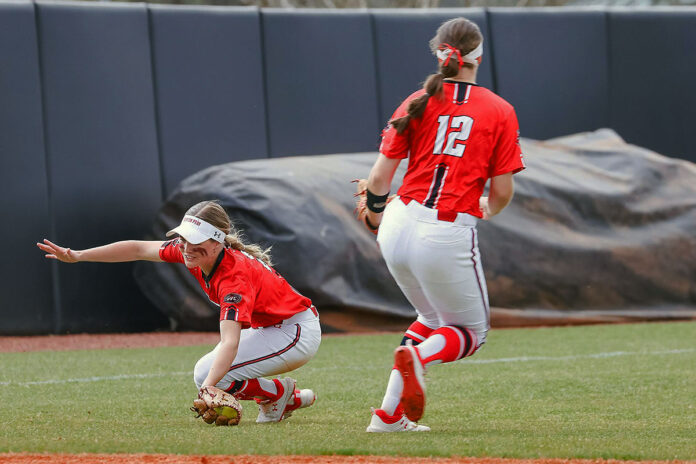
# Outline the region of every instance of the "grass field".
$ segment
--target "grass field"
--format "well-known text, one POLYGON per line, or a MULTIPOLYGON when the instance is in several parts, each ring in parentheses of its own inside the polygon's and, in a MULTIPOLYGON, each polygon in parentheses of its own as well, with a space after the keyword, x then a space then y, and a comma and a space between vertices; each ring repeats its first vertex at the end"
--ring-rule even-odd
POLYGON ((239 454, 373 454, 377 455, 605 458, 645 460, 696 459, 696 322, 493 330, 484 349, 468 360, 432 368, 428 374, 428 403, 423 422, 434 430, 423 434, 365 434, 370 416, 369 406, 378 407, 391 365, 391 354, 401 334, 325 337, 316 359, 292 374, 301 386, 316 389, 319 399, 312 408, 296 412, 289 421, 271 425, 255 425, 256 407, 248 401, 240 427, 213 427, 195 419, 187 409, 196 392, 192 379, 192 366, 211 346, 140 349, 14 353, 0 353, 0 418, 0 452, 239 454))

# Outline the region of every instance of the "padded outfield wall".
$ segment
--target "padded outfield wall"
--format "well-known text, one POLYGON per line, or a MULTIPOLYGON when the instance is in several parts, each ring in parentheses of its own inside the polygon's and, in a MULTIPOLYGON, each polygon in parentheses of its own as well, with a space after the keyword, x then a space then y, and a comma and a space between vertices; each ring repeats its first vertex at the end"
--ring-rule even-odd
POLYGON ((1 334, 138 331, 168 327, 169 321, 147 301, 134 283, 132 265, 64 264, 46 262, 33 243, 45 237, 77 250, 116 240, 145 238, 160 205, 184 178, 208 166, 237 160, 376 150, 380 131, 395 108, 435 67, 426 43, 442 20, 464 15, 479 23, 485 36, 484 59, 478 82, 505 97, 517 108, 523 138, 544 139, 610 126, 626 140, 666 155, 696 161, 696 140, 689 134, 696 123, 696 61, 691 58, 696 37, 696 8, 624 9, 580 9, 294 10, 77 2, 29 2, 0 0, 0 198, 4 219, 0 239, 7 251, 0 264, 1 334))

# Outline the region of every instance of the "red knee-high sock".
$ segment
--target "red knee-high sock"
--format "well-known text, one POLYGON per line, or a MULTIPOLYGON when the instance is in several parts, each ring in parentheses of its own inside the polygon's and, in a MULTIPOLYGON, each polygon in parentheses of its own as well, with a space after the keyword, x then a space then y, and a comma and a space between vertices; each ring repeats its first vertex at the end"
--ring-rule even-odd
POLYGON ((433 332, 433 329, 415 320, 407 329, 402 340, 401 345, 405 345, 408 340, 410 340, 414 346, 419 344, 427 339, 429 335, 433 332))
POLYGON ((237 398, 244 400, 253 400, 259 398, 265 400, 275 401, 281 397, 284 392, 284 388, 281 382, 277 379, 270 380, 261 378, 242 381, 240 386, 237 382, 233 383, 233 387, 237 387, 230 390, 237 398))
POLYGON ((417 351, 424 366, 428 366, 434 364, 451 362, 473 354, 477 348, 477 338, 474 332, 464 327, 452 326, 443 326, 432 332, 428 338, 417 347, 417 351))

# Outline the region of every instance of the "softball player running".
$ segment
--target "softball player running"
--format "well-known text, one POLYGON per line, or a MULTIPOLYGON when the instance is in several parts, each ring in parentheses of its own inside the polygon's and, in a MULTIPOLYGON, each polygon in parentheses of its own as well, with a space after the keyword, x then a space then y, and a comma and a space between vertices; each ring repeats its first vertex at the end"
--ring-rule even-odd
POLYGON ((477 25, 463 17, 444 22, 429 44, 439 63, 439 72, 428 77, 423 89, 411 95, 397 109, 384 132, 379 155, 369 175, 360 217, 371 231, 378 232, 377 240, 391 274, 417 312, 417 319, 406 332, 401 346, 395 350, 395 360, 381 408, 374 410, 367 432, 430 431, 429 427, 416 424, 423 414, 425 405, 424 371, 435 364, 451 362, 473 354, 485 341, 489 325, 488 296, 479 254, 476 226, 477 218, 487 219, 500 212, 513 197, 513 174, 524 169, 519 140, 518 122, 513 107, 494 93, 474 83, 482 54, 483 38, 477 25), (408 157, 410 162, 396 200, 388 201, 388 194, 394 173, 400 161, 408 157), (487 179, 491 179, 489 197, 482 196, 487 179))
POLYGON ((45 240, 37 245, 50 258, 69 263, 81 261, 104 262, 119 262, 143 260, 184 264, 213 302, 220 307, 220 341, 214 349, 199 360, 194 369, 194 382, 198 388, 214 386, 244 400, 255 400, 260 404, 256 423, 278 422, 287 417, 296 409, 311 406, 316 396, 311 389, 296 389, 296 382, 290 378, 268 380, 263 378, 291 371, 305 364, 315 355, 320 344, 321 334, 318 313, 310 300, 297 292, 272 268, 269 253, 256 245, 243 244, 224 210, 218 203, 206 201, 196 204, 188 210, 180 225, 167 233, 167 237, 178 234, 177 238, 167 241, 125 241, 80 251, 64 248, 45 240))

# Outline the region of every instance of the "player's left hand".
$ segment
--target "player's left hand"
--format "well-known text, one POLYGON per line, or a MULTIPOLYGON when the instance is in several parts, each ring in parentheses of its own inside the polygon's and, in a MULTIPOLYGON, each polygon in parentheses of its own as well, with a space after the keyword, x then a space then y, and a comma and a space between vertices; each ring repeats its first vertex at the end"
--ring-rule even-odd
POLYGON ((193 401, 193 405, 190 409, 203 419, 206 423, 210 424, 214 423, 219 426, 227 425, 231 426, 236 425, 240 422, 242 414, 242 407, 238 400, 232 395, 214 386, 205 386, 200 388, 197 398, 193 401))

